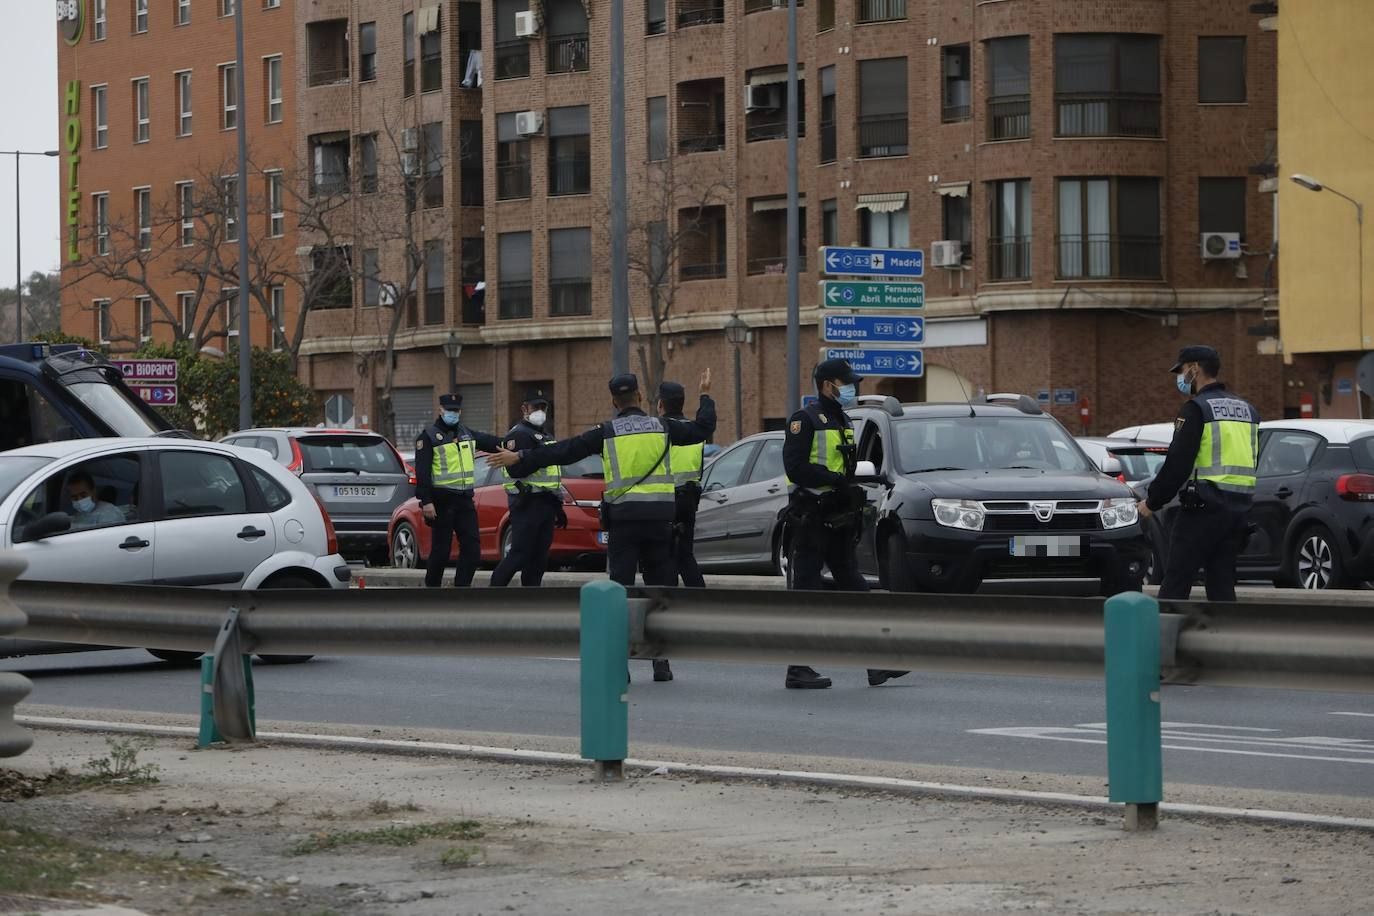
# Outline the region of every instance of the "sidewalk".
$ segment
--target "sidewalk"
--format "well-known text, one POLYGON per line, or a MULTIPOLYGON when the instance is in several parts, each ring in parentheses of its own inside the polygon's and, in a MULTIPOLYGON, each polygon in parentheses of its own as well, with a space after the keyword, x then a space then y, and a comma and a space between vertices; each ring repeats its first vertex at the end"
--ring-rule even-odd
MULTIPOLYGON (((183 739, 159 739, 137 758, 159 767, 159 784, 38 796, 0 805, 0 878, 5 874, 3 842, 31 827, 132 857, 137 866, 86 875, 73 893, 153 913, 561 914, 565 913, 742 914, 996 913, 1030 909, 1053 913, 1368 913, 1368 879, 1374 871, 1374 834, 1198 820, 1167 819, 1156 834, 1125 834, 1118 819, 1080 810, 703 779, 670 774, 634 776, 622 785, 594 785, 586 769, 264 746, 199 752, 183 739)), ((64 765, 73 770, 109 751, 101 735, 44 730, 37 750, 7 764, 34 776, 64 765)))

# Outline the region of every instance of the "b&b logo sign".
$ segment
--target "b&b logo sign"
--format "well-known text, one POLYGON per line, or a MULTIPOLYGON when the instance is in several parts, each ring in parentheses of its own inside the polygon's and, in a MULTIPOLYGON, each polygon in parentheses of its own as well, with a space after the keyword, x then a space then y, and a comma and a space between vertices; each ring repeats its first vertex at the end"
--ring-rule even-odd
POLYGON ((60 33, 68 45, 75 45, 81 38, 84 24, 84 0, 56 0, 56 16, 60 33))

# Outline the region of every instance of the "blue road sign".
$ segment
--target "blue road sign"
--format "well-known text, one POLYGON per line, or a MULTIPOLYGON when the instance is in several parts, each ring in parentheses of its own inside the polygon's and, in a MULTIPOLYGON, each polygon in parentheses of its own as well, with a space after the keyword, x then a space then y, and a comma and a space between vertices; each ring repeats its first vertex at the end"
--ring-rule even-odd
POLYGON ((1053 396, 1054 404, 1058 406, 1071 406, 1078 403, 1078 395, 1076 389, 1070 388, 1063 388, 1059 389, 1054 389, 1053 396))
POLYGON ((855 371, 862 375, 913 377, 921 377, 924 373, 923 351, 919 349, 837 348, 826 348, 825 359, 846 359, 855 371))
POLYGON ((863 315, 824 313, 823 318, 823 339, 828 342, 843 343, 891 343, 918 344, 924 341, 924 319, 919 317, 876 315, 863 315))
POLYGON ((922 249, 894 249, 856 248, 825 246, 820 251, 825 273, 874 276, 890 276, 919 278, 924 276, 924 254, 922 249))

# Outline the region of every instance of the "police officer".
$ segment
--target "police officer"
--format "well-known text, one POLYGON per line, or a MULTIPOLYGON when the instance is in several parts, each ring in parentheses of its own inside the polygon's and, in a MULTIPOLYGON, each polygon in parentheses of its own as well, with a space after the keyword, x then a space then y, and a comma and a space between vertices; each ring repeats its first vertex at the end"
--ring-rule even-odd
MULTIPOLYGON (((507 586, 516 572, 520 571, 522 587, 540 586, 546 568, 555 528, 567 527, 567 518, 562 506, 560 469, 557 465, 540 469, 522 478, 513 477, 508 469, 503 469, 503 479, 508 501, 510 548, 491 575, 491 586, 507 586)), ((540 390, 529 391, 521 406, 522 418, 506 435, 504 442, 506 450, 517 451, 553 445, 557 441, 545 429, 551 402, 540 390)))
MULTIPOLYGON (((566 465, 592 455, 601 454, 606 487, 601 508, 602 524, 608 534, 608 571, 610 579, 630 587, 639 569, 646 585, 673 585, 673 567, 671 553, 672 527, 676 512, 675 488, 670 465, 672 446, 702 443, 713 434, 716 425, 715 404, 709 396, 710 369, 702 375, 700 403, 694 420, 650 417, 644 414, 637 376, 627 373, 612 378, 609 385, 616 416, 578 436, 552 446, 515 452, 504 449, 489 458, 494 466, 511 468, 514 475, 553 465, 566 465)), ((654 681, 671 681, 673 675, 666 659, 654 659, 654 681)))
POLYGON ((426 522, 432 526, 431 546, 426 567, 425 586, 431 588, 440 586, 450 556, 453 534, 458 535, 459 555, 454 578, 454 586, 470 587, 480 560, 479 526, 473 499, 475 480, 475 459, 478 451, 494 451, 502 447, 501 440, 491 434, 473 431, 461 424, 462 394, 451 393, 439 396, 441 415, 418 438, 415 445, 416 493, 426 522))
POLYGON ((1138 508, 1146 519, 1179 495, 1180 508, 1172 514, 1168 553, 1159 594, 1160 599, 1188 599, 1198 566, 1204 567, 1207 598, 1212 601, 1235 601, 1236 559, 1245 536, 1246 516, 1253 501, 1256 484, 1259 414, 1249 402, 1230 393, 1217 379, 1221 366, 1218 352, 1210 346, 1184 347, 1172 369, 1179 392, 1189 397, 1175 421, 1175 432, 1164 463, 1138 508))
MULTIPOLYGON (((675 485, 676 515, 673 528, 673 548, 672 553, 675 569, 675 580, 688 587, 705 588, 705 582, 694 555, 694 538, 695 522, 701 496, 700 484, 704 459, 704 442, 688 445, 673 445, 670 452, 670 463, 675 485)), ((683 386, 677 382, 665 381, 659 387, 658 414, 666 419, 684 421, 685 391, 683 386)))
MULTIPOLYGON (((823 589, 822 568, 828 566, 836 589, 868 592, 868 583, 858 571, 856 553, 864 502, 863 490, 854 484, 855 447, 852 429, 844 410, 856 402, 858 385, 862 380, 844 359, 827 359, 816 366, 813 375, 819 401, 795 413, 789 421, 783 447, 783 463, 789 486, 787 521, 790 540, 789 588, 799 590, 823 589)), ((833 682, 806 666, 789 666, 784 685, 792 689, 825 689, 833 682)), ((868 682, 872 687, 908 673, 902 670, 868 669, 868 682)))

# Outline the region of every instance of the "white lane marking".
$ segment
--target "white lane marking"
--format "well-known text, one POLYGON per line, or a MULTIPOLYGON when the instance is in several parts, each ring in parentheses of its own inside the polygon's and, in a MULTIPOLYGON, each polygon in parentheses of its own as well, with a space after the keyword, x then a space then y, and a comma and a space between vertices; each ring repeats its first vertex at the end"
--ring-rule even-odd
MULTIPOLYGON (((1258 745, 1283 747, 1298 750, 1308 747, 1298 742, 1311 739, 1287 739, 1268 741, 1244 738, 1208 738, 1187 733, 1162 733, 1162 747, 1177 750, 1246 756, 1312 760, 1322 762, 1347 763, 1374 765, 1374 756, 1368 758, 1327 756, 1320 754, 1285 753, 1247 749, 1243 747, 1216 747, 1172 742, 1185 741, 1210 741, 1240 745, 1258 745)), ((1107 744, 1105 730, 1077 727, 1011 727, 969 730, 974 734, 1103 745, 1107 744)), ((1332 748, 1328 744, 1310 748, 1316 750, 1374 753, 1374 746, 1353 748, 1349 747, 1332 748)))
POLYGON ((1329 715, 1338 716, 1361 717, 1374 718, 1374 713, 1362 712, 1339 711, 1328 712, 1329 715))
MULTIPOLYGON (((1045 803, 1061 803, 1116 812, 1121 807, 1105 797, 916 781, 903 778, 684 763, 630 758, 624 761, 626 768, 654 770, 662 767, 677 772, 819 785, 830 787, 860 787, 954 796, 1045 803)), ((411 754, 418 750, 467 757, 553 764, 585 765, 588 761, 576 754, 434 742, 293 733, 259 732, 258 737, 306 747, 333 747, 345 750, 385 750, 411 754)), ((1163 802, 1159 805, 1162 812, 1243 819, 1299 825, 1339 826, 1374 831, 1374 819, 1271 810, 1163 802)), ((197 736, 198 728, 186 726, 165 726, 50 717, 15 715, 16 723, 37 727, 146 735, 197 736)))

